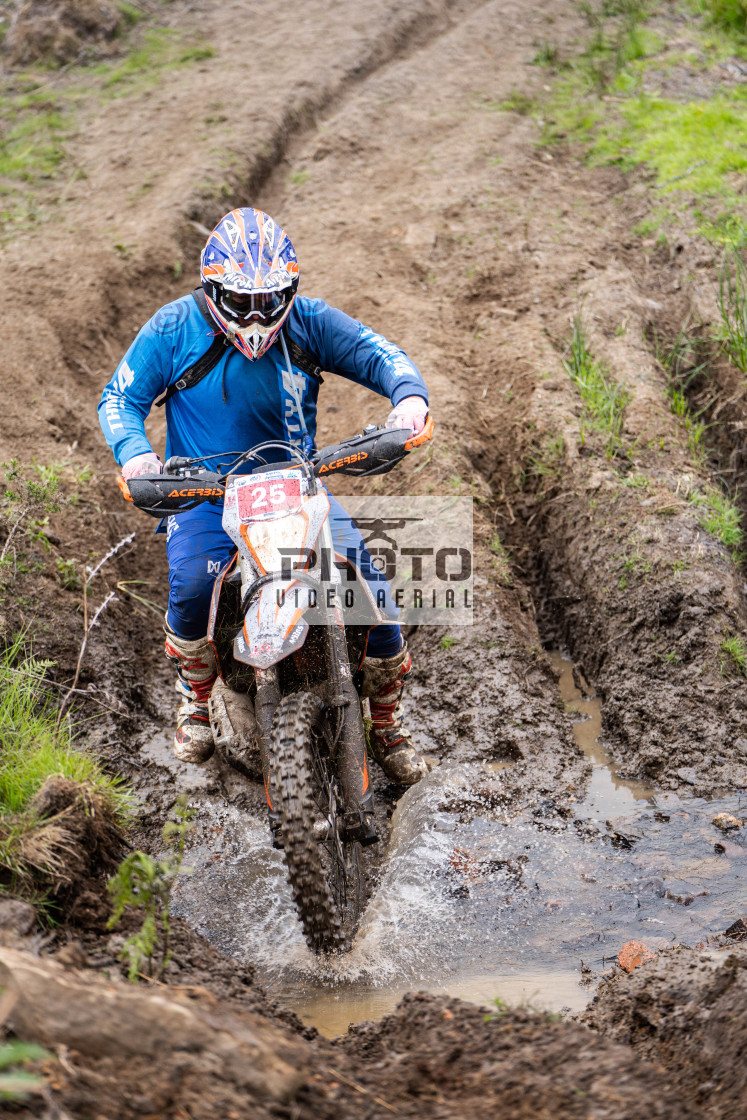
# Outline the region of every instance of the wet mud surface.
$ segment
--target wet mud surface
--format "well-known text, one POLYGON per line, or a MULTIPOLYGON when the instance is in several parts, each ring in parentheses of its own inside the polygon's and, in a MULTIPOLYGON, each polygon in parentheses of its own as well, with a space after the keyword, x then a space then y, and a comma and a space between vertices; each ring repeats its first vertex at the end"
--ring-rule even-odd
MULTIPOLYGON (((23 599, 3 606, 4 630, 40 622, 39 603, 51 602, 42 627, 61 682, 72 673, 80 635, 78 602, 48 567, 59 555, 88 560, 136 529, 137 541, 114 560, 101 585, 120 599, 91 642, 81 684, 106 711, 88 738, 112 769, 131 779, 142 804, 133 842, 154 852, 178 792, 188 792, 197 818, 175 899, 177 949, 164 986, 146 985, 133 1000, 163 999, 160 1055, 101 1044, 63 1017, 42 1027, 44 1000, 24 979, 30 1011, 16 1022, 72 1054, 59 1094, 70 1115, 139 1116, 377 1117, 392 1115, 473 1116, 684 1117, 739 1116, 743 969, 721 937, 744 913, 747 829, 722 834, 711 822, 719 811, 747 818, 747 705, 743 678, 722 669, 721 641, 747 629, 744 574, 728 551, 704 530, 685 494, 716 479, 713 463, 695 462, 666 403, 666 380, 649 344, 651 322, 674 324, 689 309, 676 280, 705 267, 702 246, 688 242, 675 258, 647 253, 629 230, 646 199, 645 181, 617 170, 580 168, 568 151, 542 152, 533 120, 501 107, 517 86, 530 93, 544 78, 531 59, 551 19, 554 37, 571 45, 582 29, 576 8, 562 0, 534 8, 510 2, 335 5, 319 0, 273 21, 266 49, 283 47, 292 90, 247 70, 228 17, 245 17, 245 3, 173 5, 174 18, 199 22, 217 57, 142 96, 140 150, 132 151, 130 107, 113 101, 77 137, 74 154, 90 178, 68 191, 47 247, 61 280, 48 319, 30 341, 22 328, 34 282, 19 266, 31 244, 23 233, 3 251, 17 282, 0 312, 5 377, 12 385, 0 453, 94 468, 85 500, 55 516, 52 561, 24 577, 23 599), (438 429, 432 448, 383 481, 349 484, 347 492, 453 493, 475 498, 475 622, 471 628, 422 628, 409 636, 416 670, 405 708, 417 745, 440 764, 419 786, 403 794, 376 777, 381 844, 366 856, 371 895, 352 951, 338 960, 313 959, 295 917, 279 854, 270 847, 261 791, 216 758, 202 769, 175 762, 169 748, 174 699, 160 652, 158 609, 166 598, 165 556, 149 525, 122 507, 93 416, 100 386, 145 317, 192 285, 175 279, 174 260, 192 277, 205 227, 233 204, 261 204, 290 230, 302 261, 304 293, 322 296, 400 342, 427 375, 438 429), (620 445, 613 454, 589 427, 564 364, 571 319, 581 307, 592 346, 630 393, 620 445), (235 103, 235 90, 264 109, 261 122, 205 131, 193 108, 205 98, 235 103), (168 1025, 171 1001, 193 1003, 202 1037, 185 1049, 168 1025), (660 955, 629 977, 613 966, 620 947, 635 938, 660 955), (242 1074, 249 1031, 269 1071, 266 1085, 242 1074), (580 1024, 543 1016, 539 1010, 582 1012, 602 975, 609 977, 580 1024), (233 152, 221 186, 204 180, 221 143, 233 152), (83 271, 71 233, 84 227, 95 251, 83 271), (116 584, 138 578, 151 610, 116 584), (387 1015, 331 1043, 348 1025, 387 1015), (149 1083, 140 1094, 122 1091, 133 1079, 149 1083), (90 196, 108 201, 91 215, 90 196)), ((108 932, 104 880, 90 884, 44 951, 66 955, 69 1007, 105 973, 118 1000, 122 931, 108 932)), ((386 402, 330 376, 320 394, 320 444, 341 438, 386 415, 386 402)), ((149 424, 156 447, 164 437, 158 416, 149 424)), ((122 1011, 121 1037, 132 1037, 133 1021, 122 1011)), ((741 412, 733 399, 732 450, 741 412)))

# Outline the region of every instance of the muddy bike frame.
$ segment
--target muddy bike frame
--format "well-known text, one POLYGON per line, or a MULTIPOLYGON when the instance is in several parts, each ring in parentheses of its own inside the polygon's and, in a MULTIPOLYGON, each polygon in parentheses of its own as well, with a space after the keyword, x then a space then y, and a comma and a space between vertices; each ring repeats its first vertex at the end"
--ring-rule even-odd
MULTIPOLYGON (((237 553, 216 578, 211 605, 209 635, 225 682, 224 666, 216 638, 216 620, 227 581, 240 579, 240 602, 231 657, 253 669, 256 688, 254 706, 263 777, 272 826, 278 821, 273 801, 271 733, 275 713, 286 691, 282 664, 303 648, 309 630, 302 608, 285 599, 292 588, 322 589, 323 583, 333 593, 321 595, 321 624, 324 637, 324 672, 315 672, 311 686, 325 704, 332 721, 330 752, 342 792, 342 828, 344 839, 370 844, 378 839, 373 822, 373 801, 367 766, 365 731, 358 693, 351 668, 342 604, 342 573, 335 563, 328 563, 322 577, 311 575, 310 559, 314 549, 327 559, 334 556, 328 500, 320 480, 335 472, 363 476, 389 472, 410 451, 431 439, 434 423, 429 417, 423 432, 413 437, 408 429, 367 428, 360 435, 322 449, 310 459, 291 444, 271 440, 239 455, 227 471, 207 471, 204 458, 173 457, 166 462, 164 475, 143 476, 120 484, 124 496, 151 515, 161 517, 195 507, 204 502, 224 505, 223 527, 237 546, 237 553), (298 475, 298 505, 252 516, 243 495, 294 486, 298 475), (300 537, 306 561, 279 571, 271 563, 281 555, 279 544, 286 527, 286 543, 298 544, 291 521, 300 514, 306 519, 300 537), (267 461, 270 453, 282 461, 267 461)), ((371 626, 382 618, 371 601, 371 626)))

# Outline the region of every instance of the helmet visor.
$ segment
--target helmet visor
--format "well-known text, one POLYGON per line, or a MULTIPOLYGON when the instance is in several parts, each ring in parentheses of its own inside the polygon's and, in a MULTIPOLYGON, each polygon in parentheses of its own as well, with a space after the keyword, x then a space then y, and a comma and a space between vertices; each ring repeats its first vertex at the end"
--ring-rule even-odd
POLYGON ((269 323, 284 311, 293 293, 291 288, 280 291, 239 292, 221 290, 219 304, 229 317, 243 325, 256 321, 269 323))

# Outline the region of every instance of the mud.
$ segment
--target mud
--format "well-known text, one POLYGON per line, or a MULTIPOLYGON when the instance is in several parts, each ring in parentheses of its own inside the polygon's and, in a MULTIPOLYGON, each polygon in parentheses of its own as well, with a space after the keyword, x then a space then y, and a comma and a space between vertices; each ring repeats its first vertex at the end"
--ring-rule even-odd
POLYGON ((664 1067, 677 1082, 677 1091, 699 1109, 703 1116, 732 1120, 743 1115, 747 1094, 747 1076, 742 1058, 745 1044, 744 1002, 747 979, 747 951, 741 947, 714 953, 700 953, 695 950, 671 951, 628 976, 620 974, 605 982, 582 1020, 592 1029, 631 1047, 641 1058, 664 1067))
MULTIPOLYGON (((299 11, 278 11, 262 30, 265 56, 284 59, 280 83, 246 65, 245 2, 168 5, 170 24, 215 46, 215 56, 120 99, 81 106, 69 158, 88 178, 36 186, 50 279, 48 313, 30 337, 26 323, 38 281, 27 266, 39 243, 39 230, 11 230, 2 263, 15 280, 0 311, 6 403, 0 457, 65 463, 67 503, 2 607, 4 634, 30 623, 57 661, 53 680, 70 682, 81 636, 78 593, 61 589, 56 560, 90 561, 135 529, 136 541, 103 572, 99 591, 116 590, 119 599, 91 640, 81 683, 100 718, 88 742, 134 784, 143 804, 133 842, 153 851, 178 791, 187 791, 198 815, 187 858, 195 870, 176 889, 176 953, 162 986, 124 990, 116 979, 123 930, 107 932, 108 903, 101 874, 45 947, 70 965, 67 1005, 88 1009, 99 971, 111 977, 111 998, 136 1009, 106 1024, 113 1042, 105 1053, 96 1041, 97 1015, 84 1035, 63 1016, 43 1016, 46 996, 29 994, 29 1017, 13 1021, 57 1049, 54 1097, 73 1116, 160 1116, 376 1117, 390 1115, 621 1116, 732 1116, 744 1087, 716 1051, 737 1055, 744 1018, 736 964, 678 972, 699 955, 670 946, 711 942, 741 916, 745 844, 710 825, 716 811, 744 815, 747 733, 743 681, 721 670, 723 635, 746 633, 745 586, 734 557, 701 527, 687 494, 718 481, 714 463, 695 462, 666 403, 666 375, 653 356, 651 326, 673 324, 689 309, 680 290, 686 269, 707 272, 712 260, 691 240, 675 255, 648 253, 630 230, 648 201, 643 177, 578 166, 571 152, 537 150, 535 122, 501 107, 516 88, 530 96, 546 78, 530 61, 547 30, 570 52, 583 27, 576 8, 563 0, 528 8, 511 0, 360 4, 311 0, 299 11), (475 626, 410 634, 416 671, 405 706, 417 743, 441 765, 404 798, 376 778, 381 849, 369 856, 371 898, 357 943, 345 961, 312 961, 294 918, 278 855, 269 845, 260 792, 216 759, 202 769, 175 764, 168 750, 173 701, 157 638, 167 582, 162 549, 142 520, 122 507, 93 413, 101 386, 142 321, 162 303, 190 288, 204 228, 231 205, 258 204, 283 220, 299 250, 305 294, 319 294, 400 342, 427 374, 438 429, 431 451, 367 489, 459 493, 475 498, 477 566, 475 626), (583 1026, 500 1006, 486 1012, 440 995, 411 995, 379 1024, 358 1027, 340 1044, 299 1037, 298 1016, 325 1027, 325 1002, 346 1008, 334 1029, 421 987, 460 992, 477 1002, 503 995, 577 1008, 629 938, 665 952, 628 978, 608 981, 583 1026), (563 363, 572 316, 582 313, 591 347, 630 393, 620 443, 611 449, 589 426, 563 363), (192 1009, 194 1042, 167 1033, 149 1053, 124 1046, 155 998, 167 1024, 192 1009), (251 1080, 245 1045, 290 1067, 270 1088, 251 1080), (704 1087, 698 1048, 676 1032, 688 1021, 714 1053, 704 1087), (690 1007, 699 992, 719 1008, 714 1027, 690 1007), (566 666, 547 657, 561 647, 577 664, 573 696, 566 666), (236 91, 262 114, 236 119, 236 91), (600 726, 576 722, 590 703, 600 726), (712 975, 736 977, 720 991, 712 975)), ((385 401, 328 377, 320 398, 320 443, 339 438, 386 414, 385 401)), ((149 424, 156 447, 163 445, 162 420, 149 424)))
POLYGON ((80 62, 100 52, 101 46, 110 42, 123 27, 123 15, 117 5, 96 0, 63 0, 52 5, 44 0, 25 0, 15 7, 1 47, 10 65, 19 67, 42 60, 60 65, 80 62))
MULTIPOLYGON (((20 1034, 38 1038, 62 1055, 55 1071, 54 1106, 82 1116, 95 1107, 97 1115, 130 1118, 145 1115, 210 1117, 217 1111, 229 1117, 360 1118, 390 1115, 481 1116, 495 1108, 511 1119, 538 1115, 589 1116, 698 1117, 688 1101, 670 1099, 668 1077, 617 1044, 593 1038, 588 1031, 525 1011, 496 1010, 492 1015, 453 1000, 412 994, 380 1024, 355 1028, 340 1046, 317 1040, 311 1045, 224 999, 220 1005, 201 989, 138 989, 92 977, 6 949, 0 951, 0 973, 14 1003, 9 1020, 20 1034), (151 1054, 157 1048, 159 1061, 155 1068, 151 1054)), ((9 1105, 9 1115, 38 1116, 21 1105, 9 1105)))

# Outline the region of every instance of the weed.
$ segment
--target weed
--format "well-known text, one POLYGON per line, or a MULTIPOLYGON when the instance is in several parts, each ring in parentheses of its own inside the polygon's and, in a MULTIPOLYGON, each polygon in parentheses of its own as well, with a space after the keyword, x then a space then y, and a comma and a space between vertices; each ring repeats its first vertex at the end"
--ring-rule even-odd
POLYGON ((309 180, 310 176, 310 172, 305 169, 297 169, 288 175, 288 180, 292 186, 300 186, 309 180))
POLYGON ((647 489, 650 484, 650 479, 646 474, 638 473, 634 473, 624 478, 623 483, 624 486, 639 489, 647 489))
POLYGON ((720 673, 725 676, 728 670, 735 671, 740 675, 747 677, 747 647, 742 639, 738 637, 732 637, 723 640, 720 647, 723 655, 720 664, 720 673))
POLYGON ((718 300, 722 323, 717 336, 731 359, 743 374, 747 373, 747 268, 739 251, 732 250, 726 252, 719 272, 719 295, 718 300))
POLYGON ((29 476, 15 459, 3 464, 6 486, 0 502, 0 527, 5 528, 6 536, 0 555, 0 576, 3 568, 11 570, 11 579, 18 567, 17 545, 24 536, 38 539, 41 530, 48 522, 48 513, 59 511, 59 474, 56 468, 33 464, 33 475, 29 476))
POLYGON ((182 869, 186 836, 192 827, 193 810, 188 807, 186 793, 177 798, 175 809, 176 820, 167 822, 162 831, 163 842, 170 848, 159 860, 141 851, 131 852, 122 863, 108 885, 115 906, 107 928, 113 928, 121 918, 126 906, 130 905, 144 911, 142 927, 125 941, 119 956, 128 963, 128 979, 136 983, 147 960, 148 977, 154 977, 154 956, 160 947, 160 963, 155 978, 159 979, 164 973, 171 958, 169 947, 171 896, 175 882, 182 869))
POLYGON ((742 544, 743 538, 740 513, 734 502, 726 494, 712 488, 703 491, 689 493, 688 500, 698 509, 700 525, 730 550, 736 549, 742 544))
POLYGON ((631 397, 629 392, 609 377, 607 369, 593 357, 586 341, 580 315, 574 321, 568 356, 564 361, 565 368, 579 391, 583 402, 589 427, 606 434, 606 454, 609 459, 620 449, 623 425, 624 410, 631 397))
POLYGON ((681 660, 675 651, 669 651, 665 654, 659 656, 663 663, 671 665, 677 665, 681 663, 681 660))
POLYGON ((458 639, 451 637, 447 636, 443 636, 440 640, 439 647, 443 650, 448 650, 452 648, 456 643, 458 639))
POLYGON ((538 47, 537 52, 531 60, 532 64, 537 66, 554 67, 558 64, 559 58, 559 51, 557 46, 546 40, 540 43, 534 43, 538 47))
POLYGON ((50 1053, 37 1044, 13 1040, 0 1044, 0 1100, 13 1101, 22 1101, 30 1094, 39 1093, 46 1085, 42 1077, 19 1068, 26 1063, 41 1061, 53 1057, 50 1053))
POLYGON ((503 1017, 509 1012, 509 1005, 504 1001, 498 997, 496 997, 491 1001, 496 1010, 484 1017, 484 1021, 487 1023, 503 1017))
POLYGON ((651 562, 647 560, 638 552, 627 555, 623 555, 617 558, 622 564, 623 569, 627 572, 641 575, 650 574, 652 570, 652 566, 651 562))
POLYGON ((47 673, 54 663, 35 658, 22 633, 0 654, 0 741, 3 745, 0 761, 0 816, 24 811, 49 775, 58 773, 78 783, 89 783, 125 817, 128 810, 129 797, 121 783, 105 774, 94 756, 74 746, 68 725, 56 726, 56 711, 47 682, 47 673))
POLYGON ((544 478, 553 477, 560 473, 565 457, 565 443, 563 435, 552 437, 547 437, 539 448, 534 447, 527 460, 526 477, 544 478))
POLYGON ((64 558, 60 557, 57 561, 57 568, 60 578, 61 585, 65 590, 74 591, 79 590, 80 586, 80 581, 76 561, 71 558, 64 558))
POLYGON ((695 0, 693 5, 697 11, 704 13, 711 24, 730 32, 741 38, 747 36, 747 0, 695 0))
POLYGON ((135 25, 145 18, 146 13, 138 6, 125 0, 119 0, 117 6, 123 18, 123 22, 126 27, 130 27, 135 25))
POLYGON ((534 109, 535 103, 533 99, 520 90, 514 90, 502 101, 498 103, 497 107, 506 111, 514 112, 523 116, 530 116, 534 109))

